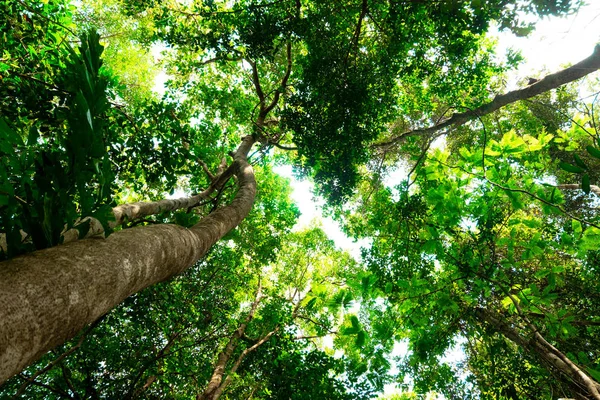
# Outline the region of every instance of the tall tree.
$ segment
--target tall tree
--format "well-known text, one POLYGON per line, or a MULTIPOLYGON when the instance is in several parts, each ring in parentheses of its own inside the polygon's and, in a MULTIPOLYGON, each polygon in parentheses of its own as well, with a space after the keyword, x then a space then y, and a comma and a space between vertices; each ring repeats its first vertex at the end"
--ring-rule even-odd
MULTIPOLYGON (((439 148, 428 152, 413 146, 415 165, 409 180, 393 188, 364 186, 359 212, 349 216, 347 230, 358 237, 370 237, 374 241, 365 252, 365 258, 381 290, 390 301, 389 314, 396 315, 400 339, 407 339, 411 351, 402 370, 414 376, 418 392, 440 391, 451 397, 461 383, 460 372, 440 361, 440 357, 461 338, 467 341, 467 362, 482 398, 510 398, 539 397, 540 393, 563 393, 580 398, 598 398, 598 356, 595 351, 597 308, 596 284, 585 278, 595 271, 599 229, 597 213, 567 208, 559 185, 547 183, 558 177, 567 177, 558 166, 565 167, 564 163, 552 159, 552 149, 563 144, 557 138, 566 134, 557 128, 554 135, 547 132, 547 121, 534 114, 522 113, 512 119, 502 116, 484 118, 466 130, 483 142, 477 148, 451 135, 453 153, 439 148), (520 362, 517 375, 512 365, 520 362)), ((584 144, 590 136, 581 135, 584 144)), ((567 122, 562 128, 571 129, 567 122)))
MULTIPOLYGON (((117 79, 101 66, 102 49, 95 34, 83 35, 79 52, 70 48, 73 25, 67 1, 50 1, 32 6, 18 0, 3 3, 3 34, 7 39, 7 54, 2 61, 7 102, 3 101, 2 148, 1 220, 8 258, 35 249, 45 249, 0 263, 0 318, 5 321, 0 332, 0 382, 91 323, 136 291, 180 273, 204 256, 211 246, 239 224, 251 210, 257 186, 248 158, 251 148, 260 142, 260 156, 270 157, 269 148, 296 149, 298 154, 287 157, 314 180, 333 205, 348 199, 360 177, 359 172, 373 157, 369 144, 388 136, 387 129, 399 113, 412 111, 410 101, 413 92, 422 92, 422 98, 472 108, 486 102, 488 77, 502 68, 494 64, 482 38, 492 18, 518 33, 527 28, 516 18, 522 10, 544 15, 566 13, 574 6, 568 1, 544 2, 385 2, 381 1, 337 2, 306 1, 213 3, 145 2, 125 7, 125 15, 153 15, 155 29, 150 39, 170 49, 168 67, 173 76, 170 100, 127 109, 111 104, 110 91, 117 79), (123 196, 127 182, 141 194, 155 197, 175 187, 177 173, 188 174, 191 191, 204 193, 190 200, 128 206, 130 220, 160 211, 211 203, 210 212, 189 228, 167 224, 122 229, 102 240, 92 239, 52 247, 66 240, 65 233, 74 228, 76 238, 88 235, 94 216, 107 234, 123 220, 110 202, 114 195, 123 196), (237 194, 223 194, 228 178, 237 178, 237 194), (178 117, 202 119, 197 128, 179 122, 178 117), (18 69, 12 57, 28 68, 25 72, 18 69), (231 151, 231 163, 219 161, 231 151), (231 201, 224 206, 218 201, 224 197, 231 201)), ((351 322, 357 337, 367 335, 351 322)))

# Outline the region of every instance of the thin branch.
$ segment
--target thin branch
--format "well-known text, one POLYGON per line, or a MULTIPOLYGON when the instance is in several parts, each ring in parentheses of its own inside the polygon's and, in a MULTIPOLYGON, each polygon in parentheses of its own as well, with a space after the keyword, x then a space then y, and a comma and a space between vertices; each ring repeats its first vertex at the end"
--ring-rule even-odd
POLYGON ((124 398, 129 399, 137 398, 143 391, 147 389, 148 385, 148 381, 140 388, 135 388, 138 382, 146 371, 157 361, 165 357, 169 353, 167 353, 171 348, 179 337, 189 326, 184 326, 182 329, 176 332, 171 336, 166 345, 162 347, 159 351, 144 364, 138 372, 135 377, 130 384, 128 391, 124 398))
POLYGON ((293 340, 306 340, 317 339, 325 337, 329 335, 337 335, 338 333, 337 331, 333 331, 325 335, 318 335, 302 336, 298 336, 291 339, 293 340))
POLYGON ((348 60, 353 46, 355 50, 358 46, 361 31, 362 27, 362 23, 364 19, 367 14, 368 8, 368 0, 363 0, 362 2, 361 9, 356 28, 352 38, 350 46, 351 46, 348 50, 346 55, 345 62, 346 64, 348 60))
POLYGON ((17 0, 18 4, 19 3, 26 9, 30 12, 46 20, 47 21, 57 25, 61 27, 76 37, 77 36, 73 30, 62 24, 49 18, 49 17, 39 12, 31 7, 21 0, 17 0))
MULTIPOLYGON (((58 389, 46 384, 33 380, 32 380, 28 377, 24 376, 23 374, 19 374, 18 377, 25 380, 28 380, 28 383, 37 386, 44 388, 51 392, 58 394, 61 398, 72 399, 74 398, 71 396, 66 392, 62 390, 58 389)), ((12 398, 14 399, 18 398, 16 396, 12 398)))
POLYGON ((281 81, 280 88, 276 90, 271 103, 260 112, 264 117, 276 106, 279 101, 281 93, 285 90, 289 78, 291 73, 292 67, 291 43, 288 39, 286 46, 286 55, 287 60, 286 71, 284 76, 281 81))
POLYGON ((269 144, 273 145, 273 146, 283 150, 290 151, 294 151, 299 149, 296 147, 290 147, 282 145, 276 142, 269 142, 269 144))
POLYGON ((209 179, 211 182, 215 180, 215 175, 211 173, 211 172, 208 168, 207 164, 201 160, 198 160, 198 161, 201 165, 205 173, 209 178, 209 179))
POLYGON ((222 57, 216 57, 202 61, 200 63, 201 65, 205 65, 221 61, 228 62, 233 62, 242 61, 243 57, 242 56, 236 57, 229 57, 226 56, 222 57))
POLYGON ((265 96, 261 86, 258 71, 257 66, 255 62, 249 59, 245 59, 250 65, 252 68, 252 81, 254 85, 258 98, 259 97, 260 103, 261 115, 264 108, 263 109, 264 106, 265 96))

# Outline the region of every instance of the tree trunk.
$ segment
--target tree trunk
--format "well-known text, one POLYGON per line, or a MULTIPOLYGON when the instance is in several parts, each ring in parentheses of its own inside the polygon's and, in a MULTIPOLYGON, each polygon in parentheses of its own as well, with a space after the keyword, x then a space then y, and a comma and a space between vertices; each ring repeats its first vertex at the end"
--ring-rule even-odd
MULTIPOLYGON (((269 340, 274 335, 281 329, 281 325, 276 325, 274 329, 263 336, 259 339, 251 346, 243 350, 234 363, 224 380, 223 378, 225 368, 230 359, 235 347, 229 348, 231 343, 237 344, 244 333, 247 325, 253 317, 260 298, 257 297, 252 307, 249 315, 244 322, 233 335, 225 350, 219 356, 218 362, 208 386, 202 395, 197 396, 197 400, 218 400, 232 380, 232 378, 237 371, 242 362, 247 356, 269 340), (223 356, 227 354, 226 358, 223 356)), ((292 319, 296 319, 300 307, 306 296, 299 299, 292 312, 292 319)), ((260 281, 257 296, 260 294, 260 281)))
POLYGON ((231 382, 233 374, 235 374, 241 363, 245 358, 249 354, 254 351, 263 344, 271 338, 274 334, 278 332, 280 326, 276 326, 276 328, 268 333, 260 339, 253 345, 251 347, 247 348, 240 354, 226 377, 218 387, 214 391, 210 397, 204 398, 199 398, 202 400, 218 400, 224 391, 231 382))
POLYGON ((508 323, 504 321, 502 315, 491 312, 481 308, 476 310, 477 317, 489 324, 499 333, 530 353, 536 354, 539 358, 577 384, 575 385, 571 384, 574 390, 578 391, 585 390, 584 398, 600 400, 600 384, 593 379, 555 347, 545 340, 541 334, 537 331, 533 332, 530 338, 525 337, 508 323))
POLYGON ((204 256, 211 246, 242 221, 252 208, 256 191, 256 183, 252 168, 247 161, 247 155, 255 140, 248 135, 234 154, 235 174, 238 179, 238 192, 234 200, 228 205, 207 216, 190 229, 168 224, 127 229, 114 233, 106 239, 87 239, 39 251, 0 263, 0 384, 46 352, 70 338, 86 325, 93 322, 132 294, 146 287, 169 278, 184 271, 204 256))
POLYGON ((232 355, 238 344, 241 337, 243 336, 248 325, 253 318, 255 313, 262 298, 262 287, 259 279, 257 291, 249 313, 237 329, 233 333, 224 349, 219 354, 211 377, 207 386, 202 394, 197 396, 197 400, 210 400, 217 399, 220 395, 221 391, 218 390, 221 386, 226 367, 231 358, 232 355))

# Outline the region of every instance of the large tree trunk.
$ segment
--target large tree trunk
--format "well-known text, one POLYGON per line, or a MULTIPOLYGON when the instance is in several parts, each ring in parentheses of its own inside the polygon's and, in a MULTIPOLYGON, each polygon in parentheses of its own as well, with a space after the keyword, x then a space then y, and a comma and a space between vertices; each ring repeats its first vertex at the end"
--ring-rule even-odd
POLYGON ((181 273, 205 255, 211 246, 242 221, 252 208, 256 191, 256 183, 252 168, 247 161, 247 155, 254 142, 254 138, 247 135, 234 155, 235 173, 238 179, 238 192, 232 203, 212 213, 190 229, 168 224, 127 229, 117 232, 105 239, 88 239, 39 251, 0 263, 0 384, 46 352, 70 338, 86 325, 91 323, 137 291, 181 273))
POLYGON ((537 331, 531 333, 530 337, 526 337, 504 320, 501 315, 482 308, 476 310, 476 315, 492 327, 499 333, 525 350, 538 356, 541 360, 569 378, 575 385, 571 384, 574 391, 586 399, 593 399, 600 400, 600 384, 592 378, 553 345, 546 341, 544 337, 537 331), (580 393, 583 389, 584 394, 580 393))

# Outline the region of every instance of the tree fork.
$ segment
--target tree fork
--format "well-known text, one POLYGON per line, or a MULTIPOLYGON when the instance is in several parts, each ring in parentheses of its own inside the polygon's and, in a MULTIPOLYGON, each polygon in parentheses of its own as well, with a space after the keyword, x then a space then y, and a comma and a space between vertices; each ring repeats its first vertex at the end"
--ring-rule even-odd
POLYGON ((223 389, 219 390, 223 384, 223 377, 225 373, 226 367, 230 360, 239 342, 239 339, 243 336, 248 325, 252 320, 259 305, 259 304, 263 297, 261 280, 259 275, 258 281, 258 285, 254 300, 247 316, 230 337, 228 342, 224 349, 219 354, 213 370, 213 373, 203 393, 196 396, 196 400, 213 400, 218 399, 223 389))
POLYGON ((56 346, 73 337, 77 332, 103 315, 131 295, 153 284, 163 281, 183 272, 204 256, 215 243, 236 226, 247 216, 253 205, 256 192, 256 183, 253 170, 247 161, 247 155, 256 140, 251 136, 245 136, 234 155, 234 173, 238 178, 238 193, 230 204, 213 212, 189 229, 169 224, 153 225, 122 230, 113 234, 106 239, 87 239, 35 252, 0 263, 0 364, 0 384, 56 346))

